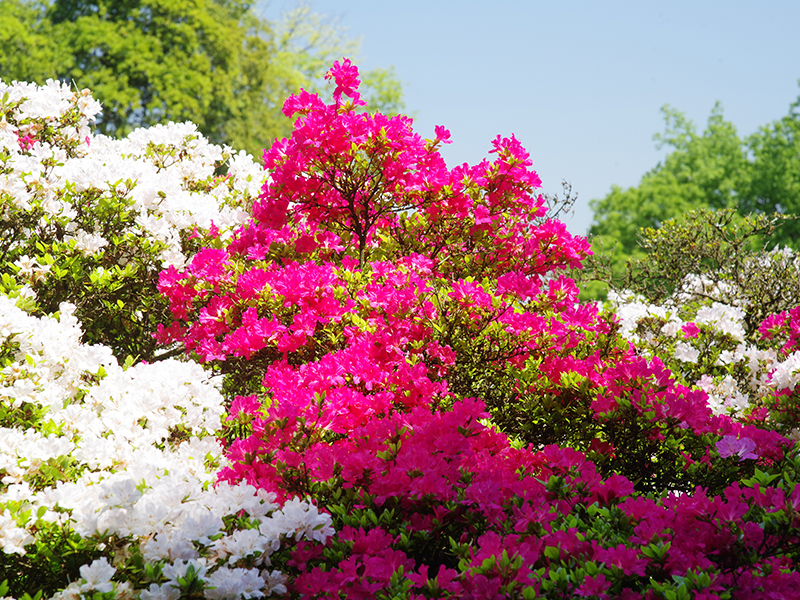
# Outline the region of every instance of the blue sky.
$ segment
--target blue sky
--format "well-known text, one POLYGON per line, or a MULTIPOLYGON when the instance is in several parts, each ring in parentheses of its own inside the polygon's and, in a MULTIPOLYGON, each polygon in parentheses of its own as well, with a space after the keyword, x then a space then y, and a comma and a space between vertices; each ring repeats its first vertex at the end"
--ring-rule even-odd
MULTIPOLYGON (((665 103, 686 113, 701 132, 716 101, 722 102, 724 114, 743 136, 787 114, 790 105, 800 94, 800 34, 800 1, 749 2, 696 0, 663 2, 494 0, 490 2, 438 0, 313 0, 308 3, 314 11, 337 19, 351 37, 361 37, 360 68, 394 66, 403 84, 407 111, 414 115, 417 132, 432 137, 435 124, 449 127, 454 142, 443 151, 449 166, 484 159, 495 136, 515 134, 531 154, 545 192, 560 193, 562 179, 569 180, 579 197, 574 216, 563 219, 573 233, 584 234, 593 219, 588 200, 604 197, 613 185, 632 186, 664 157, 665 151, 656 149, 651 137, 664 129, 660 109, 665 103)), ((296 3, 274 0, 265 9, 271 19, 296 3)))

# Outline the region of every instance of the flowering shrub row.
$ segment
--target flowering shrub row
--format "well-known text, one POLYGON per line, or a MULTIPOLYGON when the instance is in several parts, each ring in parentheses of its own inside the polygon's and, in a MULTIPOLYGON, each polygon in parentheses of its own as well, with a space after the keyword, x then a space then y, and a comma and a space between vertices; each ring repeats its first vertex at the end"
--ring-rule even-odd
MULTIPOLYGON (((310 598, 791 598, 800 585, 796 564, 800 547, 800 459, 773 399, 794 394, 793 355, 798 317, 792 310, 764 322, 764 347, 745 348, 737 306, 679 300, 675 309, 618 301, 619 314, 577 301, 578 288, 559 270, 581 266, 589 244, 547 218, 528 154, 513 137, 493 141, 494 160, 447 169, 437 149, 451 137, 442 126, 429 141, 414 133, 410 119, 362 112, 357 69, 346 60, 328 74, 335 86, 331 105, 305 92, 288 99, 284 111, 297 117, 294 134, 265 152, 266 173, 216 180, 209 169, 219 156, 199 138, 171 142, 170 161, 157 158, 158 143, 130 153, 146 174, 189 173, 150 205, 125 195, 140 227, 134 251, 164 267, 157 280, 171 318, 109 332, 114 343, 152 332, 166 348, 182 345, 190 356, 121 366, 108 348, 79 343, 78 309, 64 303, 54 317, 29 316, 48 289, 11 280, 3 301, 2 430, 10 441, 3 453, 1 544, 6 574, 15 594, 36 591, 31 579, 17 584, 16 574, 48 572, 58 598, 247 598, 273 594, 310 598), (702 376, 721 386, 729 365, 739 387, 758 381, 758 395, 723 397, 702 376), (182 194, 219 203, 219 214, 169 207, 182 194), (160 237, 146 226, 163 220, 173 233, 160 237)), ((110 269, 124 268, 119 235, 94 244, 110 269)), ((41 141, 24 130, 25 112, 12 113, 19 156, 41 141)), ((64 221, 53 227, 53 243, 79 247, 64 221)), ((109 148, 93 160, 106 162, 117 142, 95 138, 88 148, 109 148)), ((10 243, 18 279, 26 266, 18 242, 10 243)), ((36 212, 30 202, 8 218, 11 227, 36 212)), ((80 261, 97 255, 83 250, 101 231, 85 229, 80 261)), ((135 134, 154 141, 186 125, 135 134)), ((102 201, 80 195, 81 210, 101 210, 102 201)), ((144 194, 153 179, 147 176, 125 185, 144 194)), ((135 314, 143 306, 122 300, 120 314, 135 314)), ((68 130, 65 118, 44 116, 52 128, 68 130)), ((129 209, 119 205, 107 212, 112 222, 129 209)), ((58 198, 77 188, 66 179, 58 198)), ((124 286, 106 290, 112 304, 124 286)))

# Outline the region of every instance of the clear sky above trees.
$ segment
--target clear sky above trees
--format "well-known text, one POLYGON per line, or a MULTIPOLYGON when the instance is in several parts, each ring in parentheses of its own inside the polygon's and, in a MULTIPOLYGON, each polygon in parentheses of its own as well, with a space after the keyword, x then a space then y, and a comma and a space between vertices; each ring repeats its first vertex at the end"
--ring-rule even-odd
MULTIPOLYGON (((656 148, 651 136, 664 130, 661 108, 665 103, 685 113, 702 131, 717 100, 722 103, 724 118, 734 123, 741 138, 753 133, 758 127, 784 117, 798 94, 800 39, 796 34, 796 23, 800 22, 800 2, 680 1, 665 3, 564 1, 560 2, 498 0, 490 4, 473 0, 410 0, 395 3, 366 0, 315 0, 309 5, 318 12, 338 16, 351 35, 362 37, 363 68, 394 65, 403 86, 407 110, 416 117, 419 131, 433 135, 433 125, 447 123, 455 142, 444 150, 448 162, 476 162, 490 150, 487 140, 514 132, 530 151, 547 192, 560 192, 561 178, 569 179, 580 196, 575 218, 566 222, 575 233, 584 233, 592 220, 588 200, 604 197, 615 183, 625 188, 634 185, 667 154, 656 148)), ((259 4, 271 16, 294 4, 286 0, 259 4)))

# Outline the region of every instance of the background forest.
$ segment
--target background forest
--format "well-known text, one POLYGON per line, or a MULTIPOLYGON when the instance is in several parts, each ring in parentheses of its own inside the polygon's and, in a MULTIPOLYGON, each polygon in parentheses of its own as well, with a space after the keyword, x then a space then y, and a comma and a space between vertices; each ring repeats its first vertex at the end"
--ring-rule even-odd
MULTIPOLYGON (((135 128, 159 123, 190 121, 213 143, 229 145, 258 157, 277 138, 285 137, 291 130, 291 120, 280 111, 286 97, 302 88, 313 93, 319 89, 325 72, 336 58, 357 55, 359 41, 348 38, 338 26, 301 3, 274 22, 258 16, 255 2, 232 0, 209 0, 101 1, 97 2, 2 0, 0 4, 0 79, 42 83, 51 78, 93 90, 94 97, 104 105, 96 126, 96 132, 122 138, 135 128)), ((377 69, 364 73, 365 94, 374 108, 393 115, 403 108, 401 86, 391 69, 377 69)))
POLYGON ((771 215, 776 213, 793 217, 785 220, 766 237, 760 237, 752 243, 797 248, 800 238, 800 223, 793 218, 800 212, 800 98, 791 105, 787 116, 763 126, 749 137, 741 138, 732 123, 725 120, 721 105, 717 103, 702 133, 678 110, 664 106, 665 131, 653 137, 658 145, 670 149, 666 159, 643 176, 639 185, 625 189, 615 185, 607 196, 590 202, 595 218, 590 230, 596 249, 607 254, 616 275, 621 274, 628 258, 644 258, 647 249, 640 246, 642 234, 661 227, 670 220, 685 221, 687 214, 698 209, 731 210, 741 217, 751 214, 771 215))

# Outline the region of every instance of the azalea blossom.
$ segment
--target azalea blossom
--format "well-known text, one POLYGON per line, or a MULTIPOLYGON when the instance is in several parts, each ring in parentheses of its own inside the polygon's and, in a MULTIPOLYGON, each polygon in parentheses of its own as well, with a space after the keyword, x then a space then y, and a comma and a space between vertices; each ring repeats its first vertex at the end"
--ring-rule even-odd
POLYGON ((726 458, 732 456, 738 456, 741 461, 748 459, 757 459, 759 456, 755 453, 756 445, 754 441, 746 437, 738 438, 736 436, 726 435, 716 443, 716 447, 722 457, 726 458))

